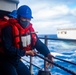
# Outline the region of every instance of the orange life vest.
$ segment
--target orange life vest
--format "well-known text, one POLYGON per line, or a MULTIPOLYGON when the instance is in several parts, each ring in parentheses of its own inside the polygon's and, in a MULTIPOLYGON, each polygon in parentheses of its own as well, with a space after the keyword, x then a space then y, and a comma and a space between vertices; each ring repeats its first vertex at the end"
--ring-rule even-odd
POLYGON ((13 32, 12 30, 13 34, 14 42, 13 42, 15 47, 18 48, 20 48, 24 50, 32 50, 34 45, 35 45, 36 41, 37 41, 36 34, 32 32, 35 32, 33 28, 31 22, 30 25, 28 27, 24 28, 22 28, 16 19, 10 19, 9 21, 9 25, 10 23, 12 27, 13 32))

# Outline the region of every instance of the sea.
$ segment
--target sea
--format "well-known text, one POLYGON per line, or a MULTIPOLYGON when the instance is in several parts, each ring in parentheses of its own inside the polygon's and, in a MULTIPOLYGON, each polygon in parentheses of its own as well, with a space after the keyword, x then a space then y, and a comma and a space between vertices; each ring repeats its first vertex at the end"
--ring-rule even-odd
MULTIPOLYGON (((70 41, 65 40, 67 41, 63 40, 48 40, 48 45, 47 46, 51 53, 54 57, 69 61, 75 63, 76 63, 76 41, 72 41, 68 40, 70 41)), ((70 74, 70 73, 66 71, 61 68, 58 67, 54 65, 51 69, 50 67, 46 70, 50 71, 51 75, 76 75, 76 74, 70 74)), ((76 65, 69 63, 56 59, 54 59, 54 63, 55 63, 73 72, 76 72, 76 65)), ((32 57, 32 63, 34 64, 43 70, 44 70, 44 60, 36 56, 34 57, 32 57)), ((38 67, 32 66, 33 70, 32 69, 32 73, 34 73, 34 75, 37 75, 40 69, 36 68, 38 67)), ((58 39, 56 34, 52 34, 54 35, 46 35, 50 38, 57 38, 58 39)), ((29 57, 30 58, 31 57, 27 56, 22 57, 28 61, 30 61, 29 57)), ((22 60, 25 64, 25 65, 29 66, 29 63, 23 60, 22 60)), ((45 37, 45 35, 37 35, 40 37, 45 37)), ((43 39, 39 39, 44 43, 44 39, 42 40, 43 39)), ((44 55, 39 54, 42 56, 44 55)))

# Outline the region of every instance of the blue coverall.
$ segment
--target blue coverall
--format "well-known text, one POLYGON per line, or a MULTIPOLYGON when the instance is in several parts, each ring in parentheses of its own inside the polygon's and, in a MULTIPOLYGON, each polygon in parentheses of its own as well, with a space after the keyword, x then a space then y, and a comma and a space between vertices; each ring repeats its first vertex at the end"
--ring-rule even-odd
MULTIPOLYGON (((25 51, 14 47, 13 44, 13 38, 12 34, 13 36, 12 31, 12 27, 10 26, 5 27, 2 31, 2 37, 4 49, 5 55, 0 54, 0 75, 31 75, 29 70, 26 66, 20 59, 20 57, 25 56, 25 51)), ((49 55, 47 54, 50 53, 46 45, 41 42, 37 36, 37 41, 35 46, 33 47, 37 49, 37 51, 38 51, 45 56, 49 55)))

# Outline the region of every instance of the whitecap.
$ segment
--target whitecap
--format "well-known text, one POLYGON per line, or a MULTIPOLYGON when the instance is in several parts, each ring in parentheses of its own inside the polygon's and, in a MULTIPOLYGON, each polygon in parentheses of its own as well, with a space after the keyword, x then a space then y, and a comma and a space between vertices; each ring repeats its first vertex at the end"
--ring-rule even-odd
POLYGON ((52 55, 55 56, 63 56, 63 54, 55 52, 51 52, 52 55))

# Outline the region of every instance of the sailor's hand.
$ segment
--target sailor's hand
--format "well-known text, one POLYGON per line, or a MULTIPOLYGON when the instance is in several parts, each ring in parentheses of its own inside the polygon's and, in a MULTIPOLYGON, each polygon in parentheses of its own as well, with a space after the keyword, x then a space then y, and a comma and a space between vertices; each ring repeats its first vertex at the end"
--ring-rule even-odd
POLYGON ((28 55, 33 56, 37 54, 35 51, 31 50, 27 51, 26 50, 26 55, 28 55))
MULTIPOLYGON (((52 58, 53 54, 52 56, 50 52, 47 57, 51 62, 55 62, 53 60, 53 56, 52 58)), ((48 68, 50 66, 52 69, 53 65, 53 64, 47 62, 46 64, 46 68, 48 68)))

